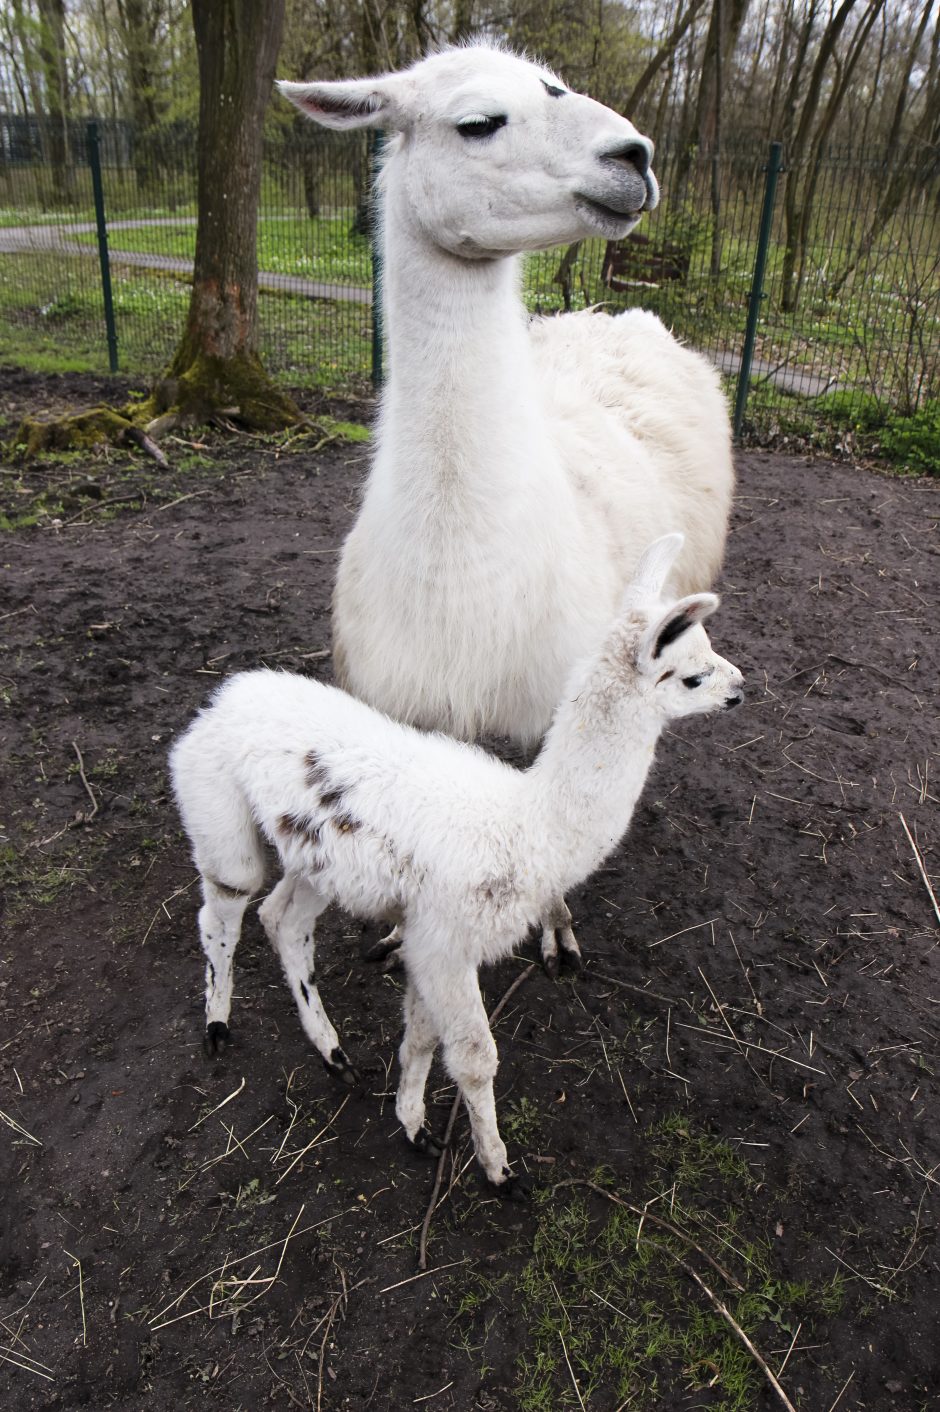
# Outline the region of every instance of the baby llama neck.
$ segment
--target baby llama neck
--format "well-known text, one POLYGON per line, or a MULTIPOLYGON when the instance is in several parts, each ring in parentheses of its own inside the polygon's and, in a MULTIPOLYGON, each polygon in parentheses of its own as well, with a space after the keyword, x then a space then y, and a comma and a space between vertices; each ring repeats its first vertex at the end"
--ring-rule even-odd
MULTIPOLYGON (((552 723, 539 756, 527 773, 532 811, 545 835, 545 848, 556 869, 558 890, 564 892, 583 881, 618 844, 625 834, 653 763, 656 745, 665 723, 662 713, 636 685, 608 674, 602 667, 569 687, 552 723)), ((621 665, 620 672, 633 672, 621 665)))

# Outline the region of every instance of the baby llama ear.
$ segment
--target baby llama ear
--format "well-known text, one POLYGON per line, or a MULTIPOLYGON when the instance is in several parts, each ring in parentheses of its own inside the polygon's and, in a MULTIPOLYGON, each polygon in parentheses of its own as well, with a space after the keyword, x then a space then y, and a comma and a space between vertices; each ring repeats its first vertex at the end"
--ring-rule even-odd
POLYGON ((671 605, 655 618, 644 634, 640 648, 640 661, 644 664, 655 663, 665 648, 675 641, 686 631, 694 625, 702 622, 717 610, 720 602, 718 596, 712 593, 699 593, 686 597, 671 605))
POLYGON ((673 532, 654 541, 642 554, 627 591, 629 597, 634 598, 639 594, 656 598, 660 597, 667 578, 684 544, 684 535, 679 532, 673 532))
POLYGON ((366 127, 385 127, 398 128, 402 126, 400 110, 400 77, 394 75, 372 79, 327 81, 306 83, 278 81, 277 86, 283 95, 309 117, 323 126, 339 130, 349 130, 366 127))

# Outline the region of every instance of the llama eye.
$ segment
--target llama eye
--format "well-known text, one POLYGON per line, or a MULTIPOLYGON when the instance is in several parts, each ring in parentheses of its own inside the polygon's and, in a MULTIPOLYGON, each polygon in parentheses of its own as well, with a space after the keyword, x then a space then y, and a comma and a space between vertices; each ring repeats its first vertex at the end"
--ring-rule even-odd
POLYGON ((486 116, 482 115, 472 115, 457 123, 457 131, 463 138, 476 139, 488 137, 507 124, 507 115, 486 116))
POLYGON ((682 678, 682 684, 689 689, 693 689, 701 685, 703 678, 701 675, 694 675, 682 678))

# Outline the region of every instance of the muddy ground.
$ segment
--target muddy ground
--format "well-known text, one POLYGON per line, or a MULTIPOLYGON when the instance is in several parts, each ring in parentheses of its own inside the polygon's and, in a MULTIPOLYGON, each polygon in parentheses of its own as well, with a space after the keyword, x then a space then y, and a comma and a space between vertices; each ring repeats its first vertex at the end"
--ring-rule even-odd
MULTIPOLYGON (((174 472, 115 451, 3 470, 2 708, 4 929, 0 949, 0 1406, 11 1409, 257 1407, 384 1409, 772 1409, 786 1405, 725 1315, 735 1318, 799 1412, 940 1407, 936 1185, 940 1176, 940 930, 926 878, 937 879, 938 485, 759 453, 739 456, 740 484, 713 641, 746 672, 749 704, 729 716, 685 722, 665 739, 626 847, 571 902, 588 964, 576 982, 530 973, 499 1020, 498 1106, 511 1153, 537 1184, 526 1206, 494 1202, 476 1180, 461 1119, 428 1235, 428 1273, 416 1277, 419 1235, 436 1171, 406 1149, 392 1112, 401 983, 359 959, 363 928, 333 911, 323 919, 317 968, 326 1005, 365 1078, 353 1094, 335 1086, 305 1046, 292 1004, 252 913, 237 961, 232 1047, 219 1062, 204 1058, 194 875, 167 792, 166 746, 224 673, 260 662, 329 677, 329 588, 366 465, 363 443, 207 436, 169 443, 174 472)), ((92 399, 92 379, 38 379, 0 371, 0 405, 6 415, 92 399)), ((536 952, 532 940, 484 981, 492 1005, 536 952)), ((442 1132, 454 1092, 435 1070, 433 1124, 442 1132)))

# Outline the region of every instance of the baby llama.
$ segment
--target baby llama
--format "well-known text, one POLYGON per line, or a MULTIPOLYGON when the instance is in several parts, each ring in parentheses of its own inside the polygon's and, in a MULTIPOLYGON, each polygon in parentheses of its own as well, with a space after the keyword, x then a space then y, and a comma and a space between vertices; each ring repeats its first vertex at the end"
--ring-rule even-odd
POLYGON ((170 752, 173 786, 204 889, 198 929, 206 958, 206 1048, 215 1054, 227 1043, 234 955, 245 907, 264 882, 263 840, 276 848, 284 874, 260 907, 260 918, 282 965, 307 1035, 332 1073, 352 1083, 356 1076, 322 1004, 314 977, 315 920, 332 900, 357 917, 390 920, 399 925, 406 978, 405 1024, 396 1112, 410 1143, 421 1151, 436 1151, 425 1117, 425 1084, 436 1045, 467 1105, 477 1157, 494 1190, 512 1196, 515 1183, 497 1126, 493 1087, 498 1058, 478 985, 478 968, 506 956, 535 922, 556 912, 563 891, 586 879, 615 848, 627 830, 663 728, 674 718, 736 706, 741 700, 741 673, 712 650, 702 622, 719 604, 710 592, 663 601, 664 584, 684 541, 677 533, 659 540, 644 554, 615 621, 569 678, 540 753, 528 770, 518 770, 475 747, 395 722, 340 690, 297 676, 264 670, 239 674, 223 685, 170 752))
MULTIPOLYGON (((714 367, 676 340, 654 315, 636 309, 613 317, 592 311, 530 321, 520 296, 520 253, 585 238, 622 239, 658 201, 651 142, 624 117, 572 90, 546 68, 493 45, 474 44, 437 53, 400 72, 369 79, 280 84, 282 92, 316 122, 335 129, 382 128, 388 136, 379 183, 384 317, 388 342, 388 374, 364 498, 340 559, 334 599, 334 661, 338 683, 396 719, 470 739, 490 731, 531 746, 545 733, 573 663, 611 620, 645 545, 674 528, 686 535, 671 584, 678 595, 710 587, 722 560, 733 480, 727 408, 714 367)), ((557 961, 554 928, 546 921, 544 959, 557 961)), ((570 928, 557 936, 572 963, 579 957, 570 928)))

